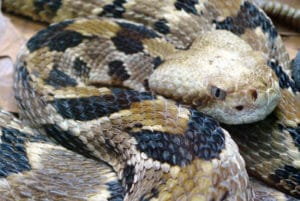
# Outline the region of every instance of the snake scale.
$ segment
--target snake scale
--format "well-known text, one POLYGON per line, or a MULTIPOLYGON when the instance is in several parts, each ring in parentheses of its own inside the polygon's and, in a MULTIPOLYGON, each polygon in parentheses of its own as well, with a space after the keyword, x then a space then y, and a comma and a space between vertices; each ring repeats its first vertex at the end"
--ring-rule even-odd
POLYGON ((108 200, 112 201, 129 200, 206 200, 210 201, 227 200, 295 200, 300 197, 300 103, 296 81, 292 79, 290 60, 280 37, 270 20, 253 0, 168 0, 163 1, 133 0, 25 0, 3 0, 5 10, 28 16, 33 19, 50 23, 56 22, 32 37, 22 49, 16 65, 15 95, 20 111, 21 122, 13 114, 0 110, 0 200, 108 200), (280 193, 267 187, 252 185, 247 173, 286 193, 280 193))

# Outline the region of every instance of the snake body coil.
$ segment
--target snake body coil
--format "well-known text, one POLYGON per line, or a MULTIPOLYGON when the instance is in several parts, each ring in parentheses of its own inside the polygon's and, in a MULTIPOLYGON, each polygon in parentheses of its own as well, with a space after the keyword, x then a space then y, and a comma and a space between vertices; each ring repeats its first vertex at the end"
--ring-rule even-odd
MULTIPOLYGON (((4 0, 5 9, 43 21, 54 22, 69 19, 52 25, 33 36, 21 50, 16 67, 15 91, 23 123, 4 111, 0 113, 1 140, 0 183, 1 200, 43 199, 66 200, 254 200, 259 193, 255 193, 249 181, 244 162, 235 143, 214 118, 223 123, 235 139, 246 162, 249 173, 292 196, 300 198, 300 145, 299 141, 300 103, 297 86, 291 77, 290 60, 280 38, 270 20, 252 1, 237 0, 221 1, 210 0, 198 1, 169 0, 165 1, 81 1, 61 0, 45 1, 14 1, 4 0)), ((281 199, 289 199, 286 195, 280 194, 281 199)))

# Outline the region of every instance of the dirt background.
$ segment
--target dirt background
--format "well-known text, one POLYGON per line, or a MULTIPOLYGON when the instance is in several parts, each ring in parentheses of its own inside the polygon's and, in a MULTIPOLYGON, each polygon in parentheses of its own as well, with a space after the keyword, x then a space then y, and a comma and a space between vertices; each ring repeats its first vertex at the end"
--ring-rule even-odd
MULTIPOLYGON (((45 27, 46 25, 41 23, 35 22, 21 17, 8 14, 2 14, 0 10, 0 107, 13 112, 17 112, 17 109, 12 89, 13 83, 13 64, 16 60, 17 55, 20 48, 30 37, 38 31, 45 27)), ((278 29, 281 35, 291 57, 294 58, 297 52, 300 47, 300 33, 288 28, 288 24, 280 23, 274 19, 273 20, 278 29)), ((295 8, 300 9, 300 0, 280 0, 280 2, 286 3, 295 8)), ((1 0, 0 1, 0 8, 1 6, 1 0)), ((299 25, 299 31, 300 29, 300 23, 299 25)))

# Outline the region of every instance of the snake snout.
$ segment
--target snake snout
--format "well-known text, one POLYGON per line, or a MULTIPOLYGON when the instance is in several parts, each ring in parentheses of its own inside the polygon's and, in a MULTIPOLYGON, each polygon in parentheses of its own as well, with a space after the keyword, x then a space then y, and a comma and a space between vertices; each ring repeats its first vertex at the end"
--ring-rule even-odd
POLYGON ((245 90, 241 96, 239 101, 234 105, 233 105, 232 116, 238 117, 234 121, 230 122, 230 118, 224 121, 228 121, 224 123, 231 124, 250 123, 262 120, 269 114, 273 111, 278 103, 280 98, 280 93, 276 90, 276 86, 275 88, 271 88, 267 90, 261 90, 251 89, 245 90))
MULTIPOLYGON (((246 92, 246 93, 249 98, 248 99, 250 103, 250 105, 248 102, 247 106, 250 107, 248 106, 256 103, 254 102, 258 99, 258 95, 259 95, 257 90, 253 89, 251 89, 246 92)), ((234 107, 237 111, 242 111, 245 107, 245 105, 241 104, 239 104, 234 107)))
POLYGON ((263 120, 266 116, 272 112, 278 103, 280 98, 280 93, 278 93, 279 88, 277 86, 273 86, 270 88, 266 89, 250 87, 250 88, 242 90, 231 91, 227 91, 226 95, 226 99, 218 100, 211 101, 214 103, 206 107, 202 108, 199 107, 200 110, 214 117, 219 121, 226 124, 238 124, 251 123, 263 120))

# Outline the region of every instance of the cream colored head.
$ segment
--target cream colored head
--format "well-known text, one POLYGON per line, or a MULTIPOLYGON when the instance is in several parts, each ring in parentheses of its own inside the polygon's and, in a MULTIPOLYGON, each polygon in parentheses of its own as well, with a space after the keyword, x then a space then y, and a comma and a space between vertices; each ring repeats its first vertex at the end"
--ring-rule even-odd
POLYGON ((244 41, 230 32, 224 31, 214 31, 204 37, 197 39, 193 44, 189 50, 177 52, 169 56, 166 60, 154 73, 150 78, 149 83, 151 89, 157 93, 173 98, 183 103, 191 104, 201 111, 215 118, 224 123, 231 124, 249 123, 264 119, 267 115, 271 113, 278 103, 280 98, 280 90, 277 77, 267 64, 261 53, 255 51, 244 41))

